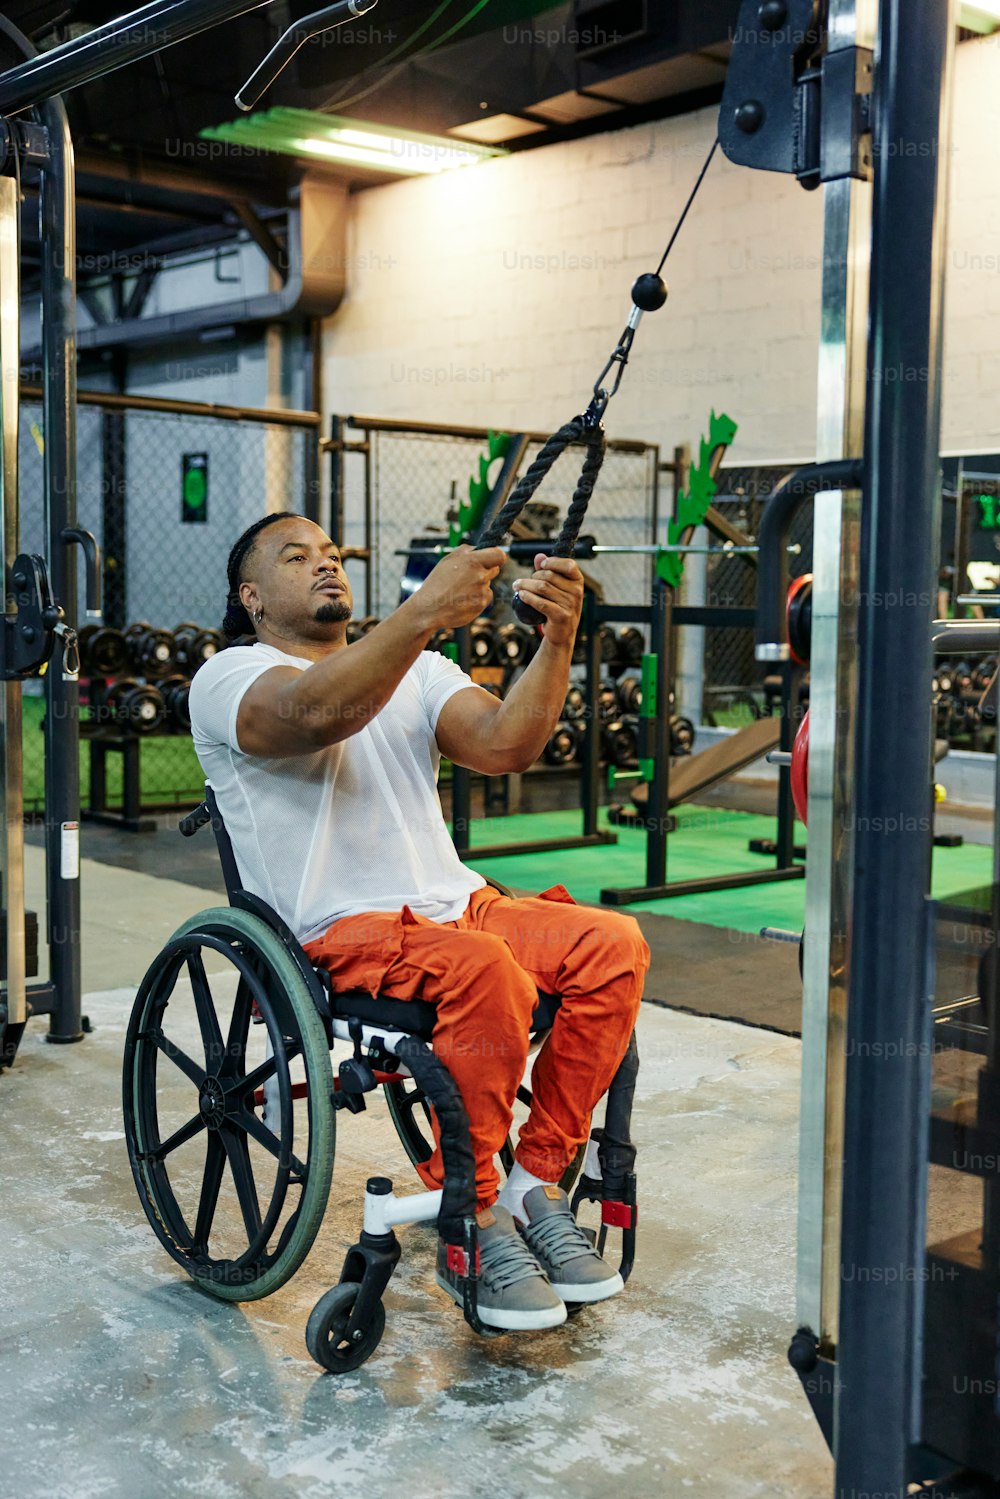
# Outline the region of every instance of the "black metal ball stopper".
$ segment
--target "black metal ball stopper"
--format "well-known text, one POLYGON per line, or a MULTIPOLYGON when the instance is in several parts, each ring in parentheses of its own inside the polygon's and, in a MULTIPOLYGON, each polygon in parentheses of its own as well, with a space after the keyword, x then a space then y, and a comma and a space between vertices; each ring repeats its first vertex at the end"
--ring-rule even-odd
POLYGON ((667 285, 657 273, 644 273, 637 278, 633 285, 631 293, 633 302, 642 312, 653 312, 663 306, 668 296, 667 285))

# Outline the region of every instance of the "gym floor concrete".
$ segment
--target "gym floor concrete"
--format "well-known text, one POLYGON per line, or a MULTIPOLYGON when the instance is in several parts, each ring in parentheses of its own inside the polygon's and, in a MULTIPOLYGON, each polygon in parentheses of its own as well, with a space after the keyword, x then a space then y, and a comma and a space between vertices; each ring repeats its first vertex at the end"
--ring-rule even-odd
MULTIPOLYGON (((20 1499, 152 1499, 152 1495, 313 1497, 405 1488, 416 1496, 605 1496, 694 1495, 818 1499, 832 1490, 827 1450, 783 1356, 794 1324, 794 1243, 799 1044, 789 1036, 646 1005, 638 1024, 642 1064, 635 1114, 642 1209, 636 1269, 624 1295, 552 1332, 479 1341, 433 1283, 433 1229, 402 1228, 403 1258, 386 1295, 386 1335, 368 1364, 348 1376, 323 1376, 306 1354, 302 1333, 312 1304, 338 1276, 344 1250, 357 1237, 365 1176, 384 1171, 405 1191, 418 1186, 380 1099, 360 1118, 340 1116, 333 1193, 322 1233, 299 1275, 269 1300, 238 1306, 214 1302, 193 1288, 152 1236, 131 1183, 121 1125, 120 1061, 132 991, 170 931, 214 898, 197 883, 85 858, 83 866, 85 1009, 96 1029, 80 1046, 49 1047, 42 1021, 29 1026, 16 1067, 0 1079, 5 1311, 0 1366, 5 1408, 4 1491, 20 1499)), ((174 833, 134 839, 135 862, 177 876, 174 833)), ((40 910, 41 853, 28 848, 28 887, 40 910)))

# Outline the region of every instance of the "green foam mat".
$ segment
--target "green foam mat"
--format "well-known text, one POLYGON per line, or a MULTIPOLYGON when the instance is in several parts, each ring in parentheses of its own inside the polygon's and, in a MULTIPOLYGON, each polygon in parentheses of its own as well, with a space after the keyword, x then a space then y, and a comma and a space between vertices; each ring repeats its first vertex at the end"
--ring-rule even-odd
MULTIPOLYGON (((577 900, 598 904, 602 888, 641 886, 645 881, 645 834, 639 829, 610 828, 602 810, 600 825, 617 834, 618 844, 490 858, 473 853, 467 861, 482 874, 519 889, 539 891, 561 882, 577 900)), ((775 837, 775 818, 711 807, 685 806, 677 809, 678 828, 668 839, 668 880, 679 880, 765 869, 771 861, 748 850, 749 839, 775 837)), ((657 913, 704 924, 756 934, 763 925, 800 930, 805 914, 805 880, 788 880, 657 900, 640 901, 620 909, 657 913)), ((571 810, 479 820, 472 824, 472 846, 567 836, 581 831, 581 813, 571 810)), ((967 844, 957 848, 934 849, 932 892, 936 898, 950 897, 992 880, 992 850, 987 846, 967 844)), ((804 829, 796 827, 797 842, 804 839, 804 829)))

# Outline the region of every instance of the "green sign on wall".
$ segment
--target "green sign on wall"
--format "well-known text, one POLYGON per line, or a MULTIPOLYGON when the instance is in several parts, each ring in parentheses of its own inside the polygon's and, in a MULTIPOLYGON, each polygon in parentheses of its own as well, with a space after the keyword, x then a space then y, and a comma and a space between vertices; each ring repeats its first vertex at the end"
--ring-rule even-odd
POLYGON ((979 508, 977 522, 979 529, 992 531, 1000 529, 1000 494, 991 494, 981 493, 975 496, 975 501, 979 508))
POLYGON ((208 453, 184 453, 182 457, 182 494, 181 517, 182 523, 205 523, 207 519, 208 475, 208 453))

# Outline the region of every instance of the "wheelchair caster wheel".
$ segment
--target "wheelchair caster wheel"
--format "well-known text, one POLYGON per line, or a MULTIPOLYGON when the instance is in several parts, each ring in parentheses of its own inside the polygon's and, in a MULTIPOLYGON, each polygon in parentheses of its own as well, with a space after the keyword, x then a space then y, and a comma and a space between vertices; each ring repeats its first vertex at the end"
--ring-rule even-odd
POLYGON ((334 1287, 319 1300, 309 1318, 306 1330, 306 1342, 309 1353, 318 1364, 331 1373, 347 1372, 358 1367, 368 1359, 380 1342, 385 1326, 385 1312, 382 1303, 378 1302, 368 1324, 357 1330, 351 1341, 344 1338, 359 1290, 357 1283, 345 1282, 334 1287))

